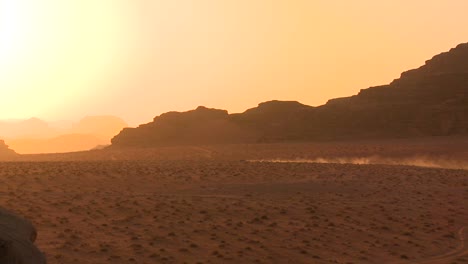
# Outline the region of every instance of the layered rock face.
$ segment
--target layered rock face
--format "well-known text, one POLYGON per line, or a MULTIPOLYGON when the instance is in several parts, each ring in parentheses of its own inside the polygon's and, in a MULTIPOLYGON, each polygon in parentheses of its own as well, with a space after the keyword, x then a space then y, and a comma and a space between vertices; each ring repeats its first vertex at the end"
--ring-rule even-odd
POLYGON ((229 114, 225 111, 200 107, 195 110, 183 113, 171 112, 155 118, 153 122, 136 128, 125 129, 111 141, 114 147, 132 147, 189 144, 235 143, 354 139, 468 135, 468 44, 461 44, 448 52, 436 56, 419 68, 405 72, 390 84, 361 90, 358 95, 345 98, 332 99, 323 106, 315 107, 306 106, 296 102, 286 102, 274 101, 263 103, 257 107, 240 114, 229 114))
POLYGON ((339 100, 332 100, 320 108, 318 122, 325 124, 327 132, 332 133, 334 137, 340 137, 347 133, 351 136, 355 137, 373 136, 388 137, 429 136, 468 134, 468 44, 462 44, 447 52, 436 56, 420 68, 403 73, 400 78, 387 85, 367 89, 363 90, 356 96, 339 100), (330 124, 330 120, 335 120, 335 124, 330 124))
POLYGON ((32 224, 28 221, 5 210, 0 208, 0 263, 11 264, 45 264, 46 260, 43 254, 33 244, 36 238, 37 234, 36 230, 32 224))

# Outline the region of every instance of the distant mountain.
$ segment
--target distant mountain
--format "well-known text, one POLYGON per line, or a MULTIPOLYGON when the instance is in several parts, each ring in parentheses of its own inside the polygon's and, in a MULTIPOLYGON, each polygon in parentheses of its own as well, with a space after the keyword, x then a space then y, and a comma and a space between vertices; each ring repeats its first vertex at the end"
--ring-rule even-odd
POLYGON ((93 135, 83 134, 65 134, 57 137, 45 139, 17 139, 9 140, 8 143, 12 149, 21 154, 50 153, 60 153, 82 151, 90 150, 98 146, 104 145, 109 143, 109 140, 104 139, 97 137, 93 135))
POLYGON ((37 118, 31 118, 26 120, 12 121, 0 121, 0 137, 5 138, 31 137, 34 138, 44 138, 56 136, 60 133, 46 122, 37 118))
POLYGON ((184 113, 170 112, 154 118, 153 122, 134 128, 128 128, 112 139, 112 146, 117 147, 134 147, 185 144, 237 143, 324 140, 410 137, 468 135, 468 42, 434 57, 419 68, 405 72, 390 84, 361 90, 358 95, 330 100, 325 105, 317 107, 306 106, 296 102, 287 102, 273 101, 264 103, 241 114, 229 114, 225 111, 201 107, 184 113))
POLYGON ((21 154, 69 152, 88 150, 96 147, 110 144, 111 138, 120 132, 124 127, 128 126, 123 120, 117 117, 109 116, 88 116, 76 123, 64 121, 50 123, 36 118, 32 118, 27 120, 11 121, 0 121, 0 137, 5 139, 8 145, 17 152, 21 154))

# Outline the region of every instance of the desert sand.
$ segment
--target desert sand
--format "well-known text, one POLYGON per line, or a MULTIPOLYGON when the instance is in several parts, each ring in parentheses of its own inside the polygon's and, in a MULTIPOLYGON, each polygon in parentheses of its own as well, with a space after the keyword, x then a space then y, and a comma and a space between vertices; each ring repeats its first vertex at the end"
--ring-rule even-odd
POLYGON ((398 140, 382 142, 355 142, 234 145, 100 151, 50 155, 31 155, 0 163, 0 204, 33 222, 38 232, 36 244, 46 254, 48 263, 320 263, 468 263, 468 171, 461 168, 468 163, 467 140, 463 138, 443 139, 435 140, 398 140))

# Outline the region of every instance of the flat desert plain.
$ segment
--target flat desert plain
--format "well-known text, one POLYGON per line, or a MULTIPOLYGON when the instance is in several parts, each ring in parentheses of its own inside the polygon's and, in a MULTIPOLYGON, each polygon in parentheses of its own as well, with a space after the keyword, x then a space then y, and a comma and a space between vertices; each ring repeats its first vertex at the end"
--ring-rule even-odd
POLYGON ((38 231, 37 245, 46 255, 49 263, 302 263, 468 263, 468 172, 465 167, 468 162, 468 141, 464 139, 410 141, 273 144, 163 148, 138 150, 105 150, 68 154, 22 156, 19 160, 0 163, 0 205, 32 220, 38 231))

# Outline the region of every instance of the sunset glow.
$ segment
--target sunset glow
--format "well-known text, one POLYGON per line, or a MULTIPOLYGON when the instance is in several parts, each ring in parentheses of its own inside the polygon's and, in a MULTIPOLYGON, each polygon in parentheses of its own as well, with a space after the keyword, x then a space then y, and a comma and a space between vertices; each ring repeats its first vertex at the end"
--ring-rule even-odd
POLYGON ((44 1, 14 0, 2 0, 0 7, 0 78, 1 104, 0 108, 3 118, 28 118, 32 116, 57 116, 66 118, 72 109, 67 109, 67 105, 78 106, 77 101, 83 99, 82 103, 86 103, 86 98, 92 94, 99 95, 103 93, 99 83, 105 77, 108 72, 113 71, 112 61, 119 58, 126 48, 126 38, 131 38, 131 31, 124 29, 129 26, 125 22, 124 6, 115 1, 71 1, 48 0, 44 1), (109 6, 113 6, 109 11, 105 8, 109 6))
POLYGON ((147 121, 159 113, 171 110, 186 110, 201 105, 226 109, 232 112, 242 111, 260 102, 273 99, 296 100, 312 105, 324 104, 330 98, 352 95, 369 86, 388 83, 404 70, 422 65, 428 56, 445 51, 459 43, 466 42, 468 18, 463 11, 468 9, 468 4, 463 0, 413 2, 403 1, 379 2, 367 0, 351 1, 269 1, 265 0, 249 1, 182 0, 172 1, 144 0, 126 1, 122 0, 78 1, 43 0, 0 0, 0 119, 39 117, 51 120, 62 119, 75 119, 86 115, 111 114, 122 117, 134 125, 147 121))
POLYGON ((464 263, 468 258, 468 0, 391 0, 0 0, 0 194, 0 264, 127 263, 464 263))

